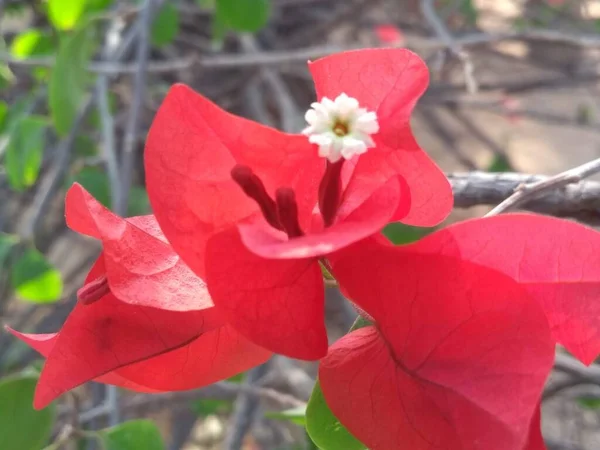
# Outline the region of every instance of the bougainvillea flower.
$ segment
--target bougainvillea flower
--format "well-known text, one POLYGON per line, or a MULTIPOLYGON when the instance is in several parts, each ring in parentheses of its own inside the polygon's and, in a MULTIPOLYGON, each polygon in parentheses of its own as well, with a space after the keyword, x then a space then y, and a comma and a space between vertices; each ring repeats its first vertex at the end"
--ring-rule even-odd
POLYGON ((538 301, 548 318, 554 339, 584 363, 589 365, 600 353, 600 233, 590 228, 571 221, 532 214, 508 214, 487 218, 470 220, 453 225, 430 235, 416 243, 401 248, 409 261, 415 254, 427 254, 451 257, 459 264, 466 261, 492 269, 509 277, 525 289, 530 297, 538 301))
POLYGON ((196 274, 206 280, 212 298, 238 331, 260 345, 295 358, 316 359, 326 354, 327 342, 323 319, 323 284, 317 259, 380 231, 389 222, 397 221, 424 226, 436 225, 448 215, 452 205, 452 191, 442 172, 419 147, 411 132, 409 119, 416 102, 428 85, 427 67, 415 54, 399 48, 348 52, 327 57, 310 64, 319 99, 305 115, 309 126, 300 134, 288 134, 233 115, 181 84, 171 88, 156 116, 146 142, 145 161, 148 192, 158 223, 175 250, 196 274))
POLYGON ((402 257, 402 250, 373 240, 367 240, 340 251, 332 261, 334 273, 350 298, 372 317, 374 325, 353 331, 334 344, 319 367, 319 377, 325 400, 343 425, 371 450, 429 450, 436 448, 447 450, 525 450, 529 440, 538 437, 531 433, 544 384, 553 364, 554 346, 547 321, 539 304, 531 299, 526 289, 505 274, 467 261, 459 263, 453 258, 436 255, 414 254, 410 259, 402 257))
POLYGON ((47 358, 35 394, 34 407, 41 408, 63 393, 91 380, 112 384, 136 390, 149 392, 183 390, 199 387, 234 375, 266 361, 271 353, 257 346, 242 336, 224 321, 223 316, 214 306, 203 281, 194 274, 172 250, 162 235, 153 216, 145 216, 122 219, 106 209, 79 185, 74 185, 67 194, 66 213, 68 225, 77 232, 100 239, 103 244, 103 252, 91 270, 84 285, 78 292, 79 301, 58 334, 29 335, 9 330, 47 358))

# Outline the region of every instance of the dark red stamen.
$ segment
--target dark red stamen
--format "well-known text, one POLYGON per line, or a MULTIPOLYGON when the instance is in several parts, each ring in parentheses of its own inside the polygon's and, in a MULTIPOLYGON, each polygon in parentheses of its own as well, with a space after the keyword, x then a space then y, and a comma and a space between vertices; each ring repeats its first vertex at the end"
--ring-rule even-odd
POLYGON ((298 208, 294 191, 290 188, 279 188, 276 192, 276 201, 279 220, 290 239, 291 238, 303 236, 304 234, 299 224, 298 215, 298 208))
POLYGON ((242 188, 246 195, 256 201, 268 223, 276 229, 284 230, 278 219, 277 208, 276 202, 269 196, 261 180, 248 166, 237 164, 231 171, 231 178, 242 188))
POLYGON ((335 163, 327 162, 326 171, 319 186, 319 206, 324 223, 326 227, 330 226, 334 221, 340 203, 342 190, 341 171, 344 160, 343 159, 335 163))
POLYGON ((88 283, 81 288, 77 292, 78 301, 85 305, 88 305, 95 302, 99 300, 106 295, 110 293, 110 288, 106 276, 103 275, 88 283))

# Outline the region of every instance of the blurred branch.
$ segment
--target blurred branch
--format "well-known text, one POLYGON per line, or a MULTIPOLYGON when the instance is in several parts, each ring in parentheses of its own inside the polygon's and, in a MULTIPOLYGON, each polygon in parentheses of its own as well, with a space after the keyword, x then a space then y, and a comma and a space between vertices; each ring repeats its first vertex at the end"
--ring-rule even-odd
MULTIPOLYGON (((471 172, 467 173, 449 173, 448 177, 452 185, 455 198, 455 207, 466 208, 479 205, 497 205, 515 193, 519 186, 549 180, 549 176, 523 174, 510 172, 504 173, 471 172)), ((600 183, 591 181, 575 183, 549 192, 543 192, 540 197, 533 199, 527 199, 524 203, 519 205, 521 209, 561 217, 571 217, 590 222, 600 222, 600 183)))
MULTIPOLYGON (((203 56, 192 54, 186 57, 163 61, 149 61, 147 65, 147 72, 154 73, 173 72, 193 68, 216 69, 251 67, 297 63, 302 63, 339 52, 364 48, 357 43, 349 46, 329 45, 318 45, 290 50, 260 51, 250 54, 225 53, 217 55, 203 56)), ((457 51, 466 47, 497 43, 508 40, 539 40, 554 43, 568 43, 585 48, 595 48, 600 47, 600 35, 587 35, 569 34, 554 30, 533 29, 524 31, 498 34, 475 33, 452 37, 451 46, 457 51)), ((138 63, 123 63, 103 61, 89 64, 89 71, 97 73, 102 73, 107 75, 134 74, 138 71, 138 63)), ((427 50, 440 50, 448 48, 448 42, 438 38, 430 38, 414 35, 406 34, 406 46, 419 52, 427 50)), ((0 53, 0 61, 17 66, 32 67, 50 67, 54 65, 54 57, 43 57, 17 58, 8 53, 0 53)))
MULTIPOLYGON (((258 411, 259 401, 257 397, 243 391, 238 397, 235 402, 233 411, 230 417, 230 422, 223 445, 224 450, 241 450, 243 443, 245 437, 252 427, 258 411)), ((266 375, 270 368, 271 361, 268 361, 263 364, 248 371, 244 381, 244 385, 250 388, 257 383, 266 375)))
POLYGON ((478 89, 478 85, 474 75, 474 67, 471 59, 468 53, 464 51, 461 46, 452 35, 442 20, 437 14, 435 10, 434 0, 421 0, 421 11, 426 21, 440 40, 445 46, 462 64, 465 82, 468 92, 472 94, 476 93, 478 89))
POLYGON ((149 54, 150 28, 152 21, 152 12, 153 0, 146 0, 139 15, 138 22, 138 39, 136 55, 137 69, 135 73, 133 99, 129 114, 124 137, 124 145, 122 157, 121 187, 122 191, 117 203, 115 205, 115 212, 120 215, 126 215, 127 209, 129 191, 131 187, 137 137, 139 125, 139 118, 143 104, 146 87, 147 70, 149 54))
POLYGON ((512 194, 489 212, 486 217, 496 215, 516 208, 521 205, 525 204, 549 191, 555 190, 573 183, 577 183, 600 172, 600 158, 545 179, 532 182, 520 184, 512 194))
MULTIPOLYGON (((151 411, 156 411, 166 407, 173 408, 178 404, 187 405, 190 401, 202 399, 233 400, 241 393, 271 401, 279 405, 283 408, 288 408, 306 405, 305 402, 290 395, 269 388, 253 386, 222 381, 198 390, 175 392, 160 394, 139 394, 121 402, 121 411, 126 414, 136 410, 151 411)), ((104 403, 94 408, 82 413, 79 418, 80 423, 86 423, 96 418, 105 416, 110 412, 104 403)))

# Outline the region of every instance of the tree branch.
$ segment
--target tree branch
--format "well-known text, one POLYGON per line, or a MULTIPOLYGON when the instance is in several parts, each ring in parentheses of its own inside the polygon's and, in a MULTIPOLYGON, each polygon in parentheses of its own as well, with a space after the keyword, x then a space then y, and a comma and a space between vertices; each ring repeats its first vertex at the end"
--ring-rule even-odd
MULTIPOLYGON (((455 206, 459 208, 466 208, 481 205, 497 205, 513 195, 520 186, 544 181, 551 178, 547 176, 510 173, 467 172, 469 173, 452 173, 448 174, 455 196, 455 206)), ((591 181, 583 181, 565 186, 559 189, 541 193, 540 197, 526 199, 525 203, 519 205, 519 208, 529 211, 561 217, 572 217, 585 222, 600 223, 600 183, 591 181)))

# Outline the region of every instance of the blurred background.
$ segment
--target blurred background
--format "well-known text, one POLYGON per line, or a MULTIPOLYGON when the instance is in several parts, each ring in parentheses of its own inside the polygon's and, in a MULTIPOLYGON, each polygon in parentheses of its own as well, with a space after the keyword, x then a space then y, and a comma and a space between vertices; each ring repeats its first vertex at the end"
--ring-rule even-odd
MULTIPOLYGON (((42 333, 57 332, 76 300, 74 295, 99 251, 99 243, 71 232, 64 224, 64 191, 76 180, 104 204, 124 216, 150 213, 144 182, 142 158, 145 137, 155 112, 171 84, 183 81, 231 112, 295 133, 304 128, 303 114, 316 96, 305 62, 337 51, 365 47, 409 47, 426 60, 431 72, 431 85, 413 115, 413 128, 422 147, 446 170, 455 190, 457 207, 448 222, 479 216, 511 194, 520 183, 540 179, 529 175, 551 175, 600 157, 600 0, 0 0, 0 321, 22 331, 42 333)), ((73 414, 85 429, 96 430, 138 418, 151 418, 163 437, 109 450, 309 449, 299 414, 277 412, 306 402, 316 377, 316 366, 276 356, 267 366, 199 391, 153 396, 130 393, 91 383, 77 390, 77 407, 65 397, 42 413, 31 410, 32 391, 41 363, 36 353, 4 332, 0 333, 0 437, 2 450, 39 450, 60 438, 73 414)), ((544 433, 550 449, 593 450, 600 448, 600 365, 588 369, 566 360, 558 362, 544 398, 544 433)), ((590 181, 531 202, 525 209, 578 219, 594 226, 600 217, 600 185, 590 181)), ((328 292, 327 317, 332 342, 346 332, 355 317, 335 291, 328 292)), ((417 238, 427 231, 390 227, 388 236, 398 242, 417 238)), ((99 448, 96 441, 78 439, 59 448, 99 448)))

